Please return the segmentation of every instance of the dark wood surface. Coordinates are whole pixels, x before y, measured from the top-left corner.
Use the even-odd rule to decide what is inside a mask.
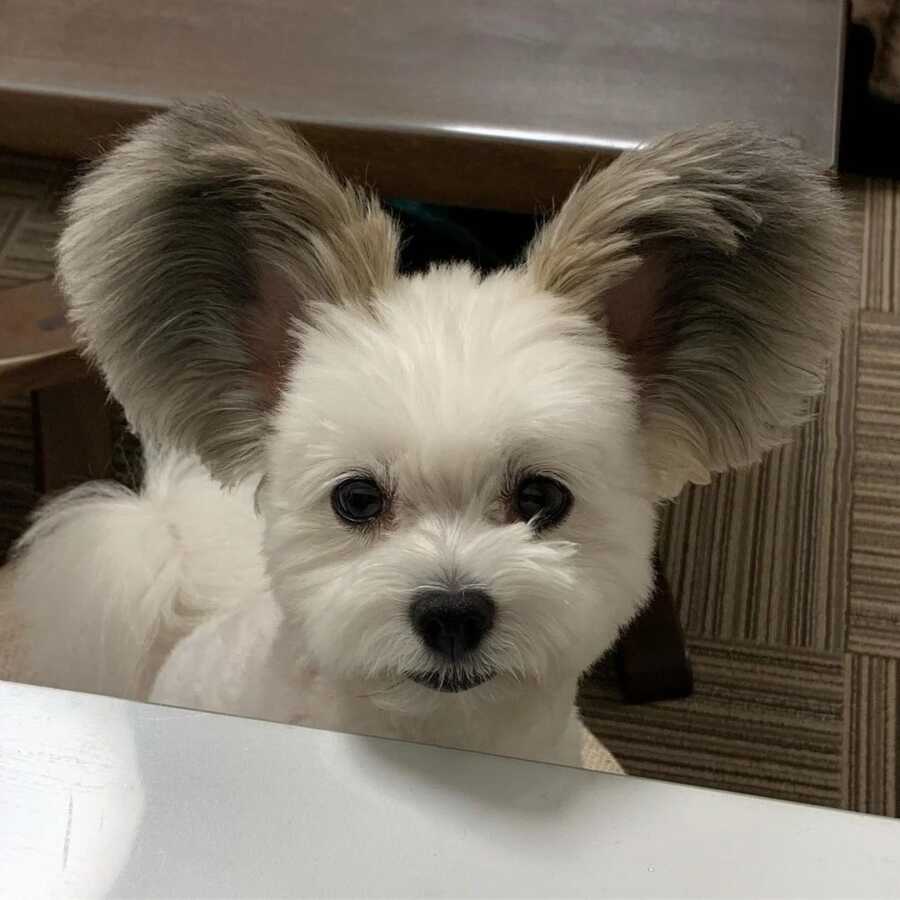
[[[325,2],[321,0],[162,0],[144,5],[100,0],[4,0],[0,14],[0,145],[15,150],[66,156],[91,156],[119,128],[176,98],[224,93],[296,124],[347,174],[364,178],[387,195],[530,211],[559,197],[592,155],[607,156],[670,129],[726,119],[753,120],[777,134],[789,135],[827,165],[834,163],[844,14],[843,0],[544,0],[461,0],[442,4],[411,0]]]
[[[38,391],[50,386],[67,383],[86,377],[90,373],[90,368],[82,356],[74,348],[65,352],[47,357],[41,357],[13,367],[5,367],[0,360],[0,401],[21,396],[32,391]]]
[[[378,190],[384,197],[411,198],[427,202],[531,213],[547,210],[570,189],[581,172],[595,160],[611,159],[615,152],[570,145],[420,133],[411,130],[393,131],[292,121],[282,116],[344,175]],[[10,151],[58,158],[93,159],[125,129],[166,104],[78,97],[59,92],[43,94],[5,88],[0,82],[0,146]]]
[[[52,493],[94,479],[108,478],[111,474],[114,438],[110,402],[105,386],[96,374],[90,373],[86,377],[45,388],[34,395],[39,488],[42,493]]]
[[[44,279],[0,291],[0,363],[18,358],[40,355],[48,355],[69,349],[74,345],[73,331],[65,316],[65,305],[62,295],[52,280]]]
[[[89,373],[88,364],[77,352],[72,330],[65,317],[63,299],[53,280],[43,280],[0,291],[0,401],[52,386],[86,378]]]

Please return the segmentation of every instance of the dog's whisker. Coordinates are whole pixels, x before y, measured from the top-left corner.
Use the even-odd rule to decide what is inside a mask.
[[[385,695],[397,690],[399,688],[404,684],[405,680],[404,678],[400,678],[397,682],[387,687],[374,690],[362,693],[355,693],[354,696],[357,699],[367,699],[373,697]]]

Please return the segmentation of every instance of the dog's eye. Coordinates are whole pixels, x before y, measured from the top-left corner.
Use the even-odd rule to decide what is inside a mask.
[[[514,500],[517,514],[524,521],[532,522],[537,529],[543,529],[559,524],[570,510],[573,497],[566,487],[554,479],[546,476],[530,476],[519,483]]]
[[[332,505],[337,515],[345,521],[354,524],[365,524],[375,519],[382,513],[385,503],[382,491],[374,480],[366,478],[352,478],[337,485],[332,494]]]

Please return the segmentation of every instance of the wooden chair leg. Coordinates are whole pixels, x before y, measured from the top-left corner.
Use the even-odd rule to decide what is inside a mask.
[[[92,375],[75,381],[44,388],[34,393],[33,402],[38,461],[38,489],[42,492],[55,492],[88,480],[109,477],[111,473],[114,435],[111,412],[105,387],[97,376]]]
[[[615,648],[614,660],[622,695],[626,703],[644,703],[688,697],[693,692],[693,676],[683,632],[672,594],[657,554],[654,559],[655,589],[650,602],[623,634]]]

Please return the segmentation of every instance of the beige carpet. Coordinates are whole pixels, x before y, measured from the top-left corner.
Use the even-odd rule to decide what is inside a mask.
[[[612,684],[600,674],[585,682],[581,703],[587,721],[631,773],[889,815],[898,815],[898,662],[900,655],[900,190],[894,181],[848,181],[845,188],[853,210],[852,229],[861,260],[858,305],[816,419],[790,444],[753,469],[719,478],[708,487],[689,489],[665,511],[662,524],[662,553],[690,640],[697,692],[690,700],[639,707],[623,706]],[[43,276],[50,270],[50,248],[57,224],[52,207],[65,171],[52,164],[0,158],[0,287]],[[29,406],[24,399],[0,406],[0,552],[10,542],[35,498]]]

